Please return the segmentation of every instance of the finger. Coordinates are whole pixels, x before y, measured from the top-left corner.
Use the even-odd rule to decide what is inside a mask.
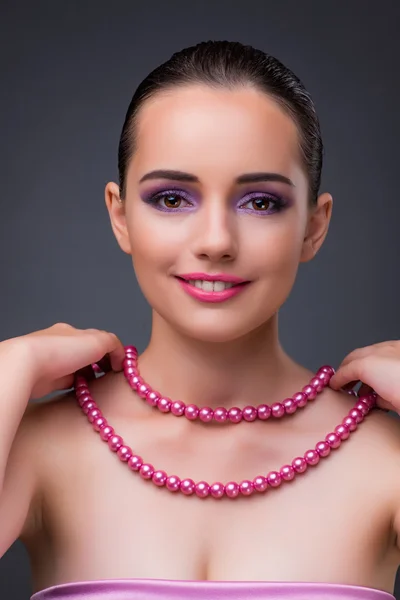
[[[125,358],[125,349],[120,339],[113,333],[103,330],[95,330],[89,329],[85,331],[93,336],[95,342],[100,345],[101,356],[97,360],[93,361],[98,364],[101,361],[108,355],[112,370],[117,371],[123,370],[123,362]]]
[[[365,347],[356,349],[349,353],[343,360],[339,366],[337,370],[338,370],[343,367],[350,363],[351,361],[361,359],[366,357],[370,355],[374,350],[372,346],[367,346]]]
[[[329,385],[334,389],[339,390],[344,386],[353,382],[362,381],[364,372],[364,364],[365,364],[363,359],[358,359],[352,361],[344,366],[340,366],[336,373],[331,377]]]
[[[108,360],[106,357],[106,361],[109,360],[110,364],[112,370],[117,372],[123,370],[123,362],[125,358],[125,350],[124,346],[119,338],[114,334],[110,332],[110,343],[107,349]]]
[[[394,343],[385,341],[382,342],[356,349],[351,352],[344,358],[342,362],[339,366],[339,368],[346,365],[351,361],[367,357],[371,354],[381,350],[388,346]]]

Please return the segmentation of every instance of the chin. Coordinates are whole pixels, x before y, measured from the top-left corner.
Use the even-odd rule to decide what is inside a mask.
[[[223,343],[232,342],[246,336],[259,327],[259,324],[253,325],[243,323],[242,319],[237,319],[233,322],[225,321],[220,318],[218,323],[213,320],[207,323],[203,321],[198,323],[194,322],[186,323],[171,323],[172,327],[180,332],[187,337],[205,343]]]

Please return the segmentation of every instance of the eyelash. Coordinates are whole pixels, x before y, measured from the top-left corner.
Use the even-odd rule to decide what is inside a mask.
[[[187,194],[182,190],[173,190],[163,190],[152,195],[145,199],[145,202],[152,205],[158,210],[165,212],[173,213],[182,212],[183,208],[181,207],[175,208],[170,208],[162,207],[158,202],[166,196],[171,195],[182,199],[189,203],[191,201],[187,198]],[[253,193],[252,197],[244,203],[245,205],[255,200],[265,200],[274,204],[275,208],[271,211],[271,210],[266,211],[253,209],[243,209],[248,213],[262,215],[268,215],[281,212],[285,207],[287,203],[282,198],[265,193]]]

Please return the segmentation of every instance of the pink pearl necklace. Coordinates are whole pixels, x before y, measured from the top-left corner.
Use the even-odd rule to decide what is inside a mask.
[[[280,418],[287,414],[292,414],[306,405],[308,401],[314,400],[318,394],[329,384],[330,379],[335,371],[331,366],[323,366],[305,387],[291,398],[287,398],[282,402],[277,402],[271,405],[261,404],[256,407],[249,405],[242,409],[234,406],[228,410],[223,407],[219,407],[214,410],[208,406],[201,408],[194,404],[187,405],[181,401],[173,401],[163,396],[152,388],[140,375],[137,364],[138,351],[134,346],[125,346],[126,356],[124,363],[124,374],[129,384],[134,391],[151,406],[155,407],[163,413],[170,413],[178,417],[183,416],[192,421],[198,419],[205,423],[209,423],[214,420],[219,423],[238,423],[244,420],[251,423],[257,419],[266,420],[271,417]]]
[[[189,478],[181,479],[175,475],[168,476],[165,471],[156,469],[151,464],[147,463],[128,446],[107,421],[90,394],[87,381],[82,375],[76,373],[74,389],[77,402],[95,430],[122,462],[126,463],[131,470],[158,487],[164,487],[171,492],[180,492],[187,496],[194,495],[200,498],[212,497],[218,499],[225,496],[232,499],[277,488],[284,482],[288,482],[306,471],[308,467],[317,465],[321,458],[325,458],[355,431],[376,403],[377,396],[375,392],[360,398],[339,425],[312,449],[307,450],[304,455],[294,458],[291,463],[281,467],[279,471],[270,471],[266,476],[258,475],[252,480],[245,480],[240,483],[232,481],[225,484],[216,482],[211,485],[204,481],[196,482]],[[318,388],[326,386],[334,372],[332,367],[325,365],[302,391],[299,401],[303,406],[319,392]],[[136,365],[137,351],[133,346],[127,346],[124,368],[130,368]],[[272,410],[268,415],[280,416],[281,409],[274,414]],[[139,377],[139,375],[127,372],[126,376]],[[99,371],[98,365],[92,365],[95,371]],[[293,406],[288,404],[292,414],[297,408],[292,411]],[[255,420],[245,418],[243,408],[242,415],[245,420]],[[147,386],[149,393],[155,393]],[[297,393],[292,399],[296,402]],[[171,413],[172,407],[174,403],[170,404]],[[214,418],[211,416],[206,422]],[[322,374],[326,375],[321,379]]]

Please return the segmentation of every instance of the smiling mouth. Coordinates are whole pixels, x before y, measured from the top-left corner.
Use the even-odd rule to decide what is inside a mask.
[[[249,282],[234,283],[225,281],[218,280],[214,281],[202,280],[190,280],[177,276],[177,278],[192,286],[205,292],[222,292],[233,287],[242,287],[248,284]]]

